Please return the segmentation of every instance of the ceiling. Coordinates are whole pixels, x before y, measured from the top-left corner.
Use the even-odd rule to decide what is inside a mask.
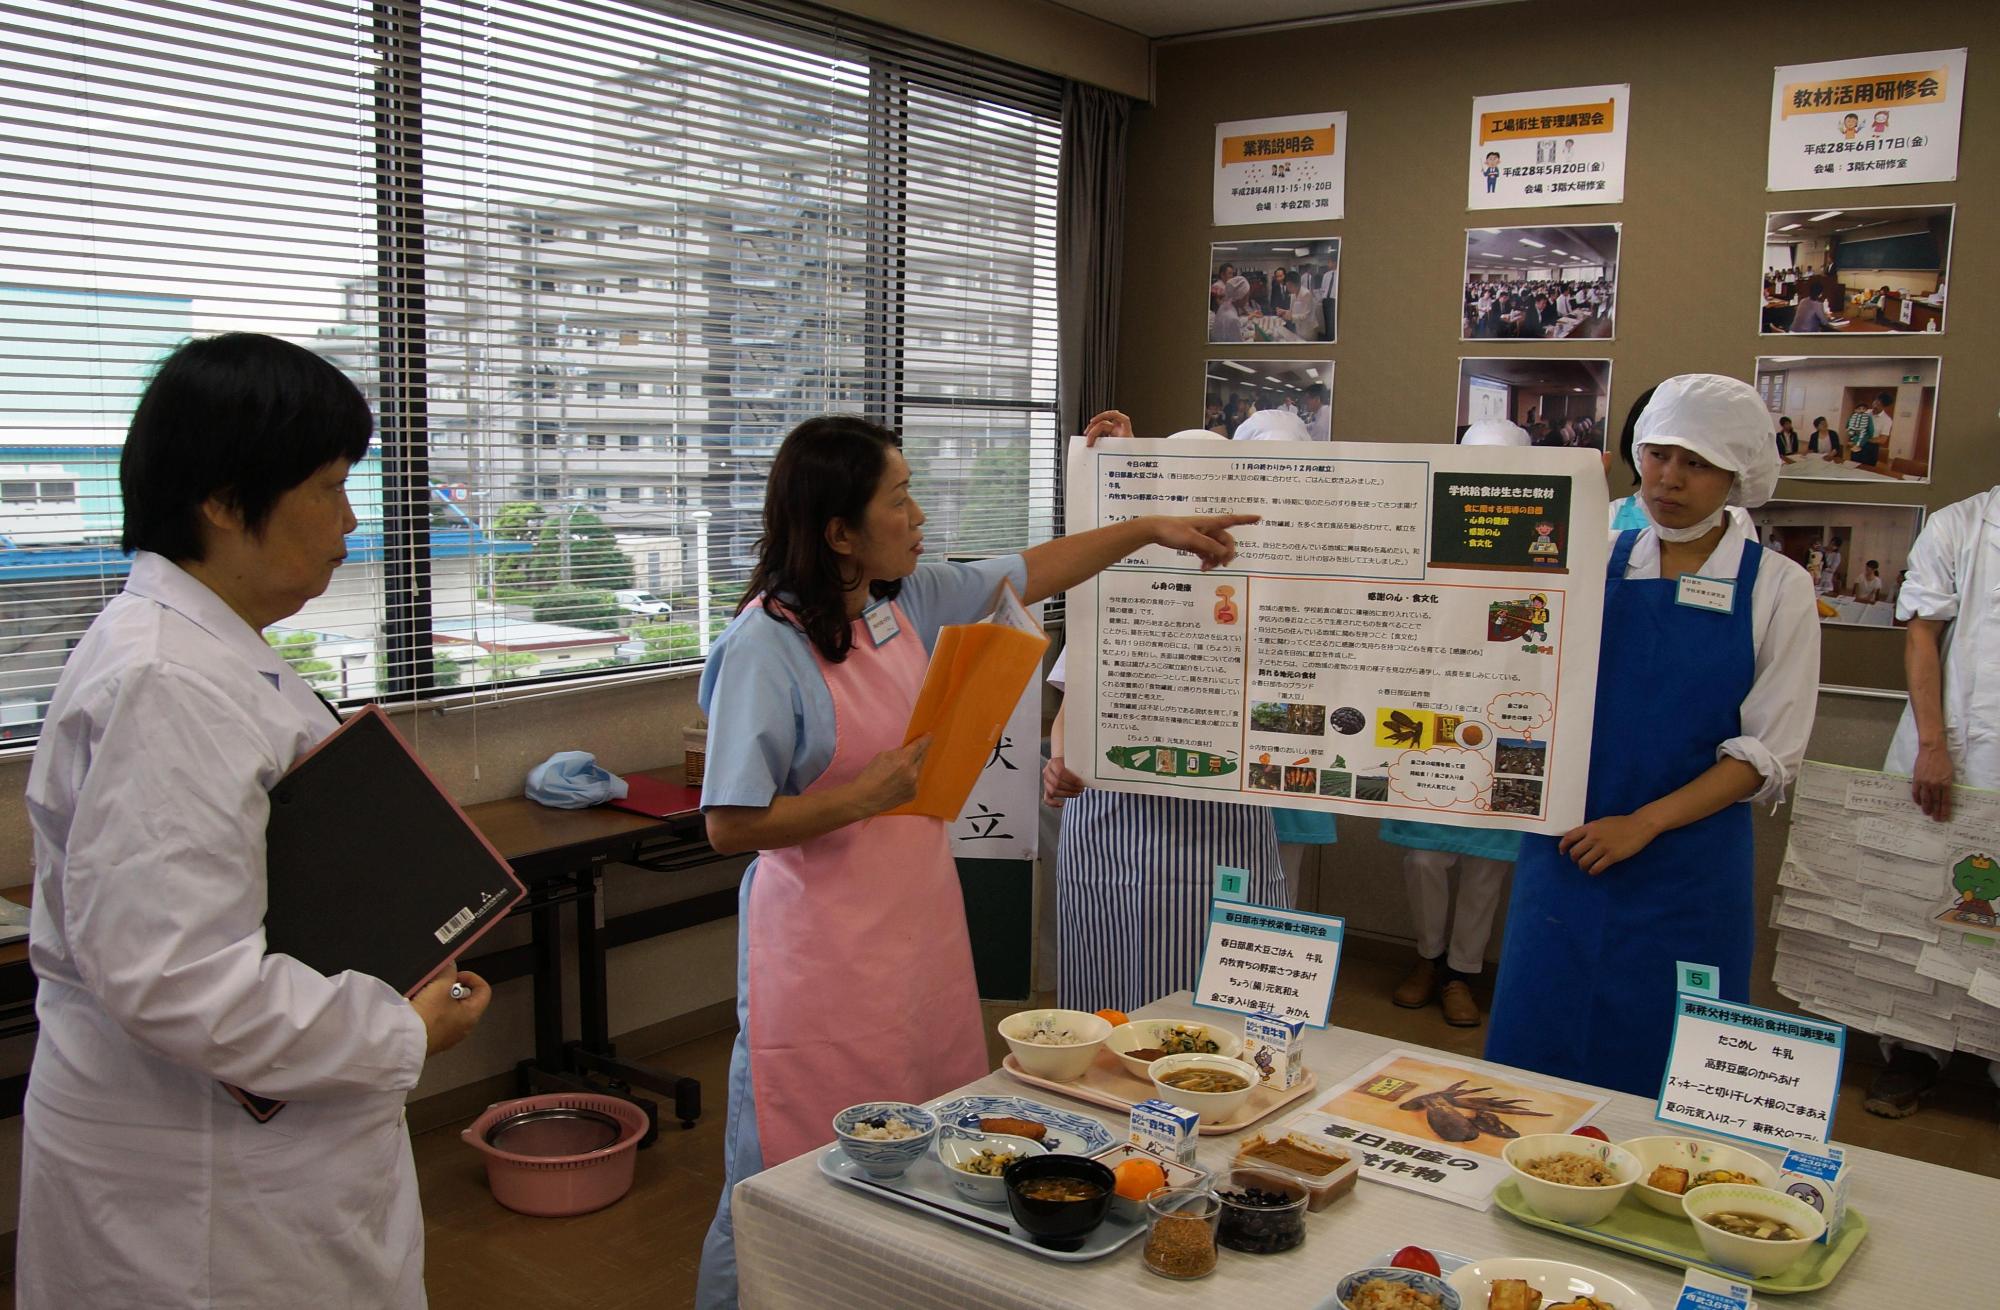
[[[1948,211],[1948,205],[1928,206],[1835,208],[1830,210],[1810,210],[1776,213],[1767,216],[1767,243],[1778,244],[1834,237],[1849,241],[1864,237],[1904,235],[1927,231],[1929,219]]]
[[[1463,375],[1493,379],[1517,386],[1531,386],[1601,395],[1608,370],[1608,361],[1588,359],[1486,357],[1462,359],[1461,364]]]
[[[1520,0],[1236,0],[1224,7],[1212,0],[1057,0],[1062,6],[1156,39],[1211,33],[1221,35],[1266,25],[1342,17],[1377,16],[1435,8],[1455,8],[1478,4],[1514,3]]]
[[[1609,224],[1578,227],[1518,227],[1495,229],[1471,229],[1468,233],[1468,268],[1474,272],[1492,272],[1506,269],[1528,277],[1538,270],[1569,266],[1597,264],[1615,268],[1617,261],[1618,227]]]

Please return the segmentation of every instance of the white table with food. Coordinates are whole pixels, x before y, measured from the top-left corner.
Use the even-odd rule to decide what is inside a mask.
[[[1779,1172],[1784,1151],[1667,1129],[1653,1119],[1653,1102],[1338,1028],[1296,1034],[1195,1005],[1182,992],[1144,1008],[1123,1025],[1072,1010],[1025,1010],[1000,1025],[1012,1053],[1000,1071],[922,1107],[887,1101],[851,1108],[829,1125],[830,1145],[743,1181],[735,1194],[735,1239],[744,1305],[769,1310],[847,1305],[1031,1309],[1178,1302],[1317,1310],[1673,1310],[1689,1264],[1751,1283],[1762,1307],[1988,1306],[1992,1289],[1965,1231],[2000,1211],[2000,1180],[1849,1147],[1839,1196]]]

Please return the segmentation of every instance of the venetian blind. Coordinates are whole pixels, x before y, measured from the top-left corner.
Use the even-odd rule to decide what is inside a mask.
[[[267,634],[329,696],[351,700],[445,692],[696,661],[731,613],[752,564],[770,455],[793,424],[824,411],[858,412],[902,430],[938,552],[1013,550],[1051,533],[1056,471],[1054,216],[1060,97],[1053,81],[797,6],[499,2],[111,4],[0,0],[0,93],[9,101],[0,282],[0,641],[0,726],[31,734],[68,647],[122,581],[115,463],[126,420],[152,361],[185,336],[235,328],[277,333],[326,355],[361,385],[378,417],[378,445],[349,481],[360,525],[330,592]]]

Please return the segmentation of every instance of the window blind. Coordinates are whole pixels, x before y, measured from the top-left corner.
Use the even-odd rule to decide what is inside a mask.
[[[320,352],[357,381],[378,417],[378,444],[349,480],[360,525],[330,591],[266,634],[322,692],[342,700],[406,697],[700,660],[734,609],[754,560],[769,460],[786,431],[812,414],[855,411],[902,430],[936,551],[1013,550],[1052,533],[1057,470],[1054,245],[1060,99],[1055,81],[797,5],[435,0],[89,4],[73,0],[0,0],[0,94],[9,106],[0,191],[0,731],[32,737],[67,649],[122,582],[116,467],[125,424],[152,362],[187,335],[234,329],[273,332]]]

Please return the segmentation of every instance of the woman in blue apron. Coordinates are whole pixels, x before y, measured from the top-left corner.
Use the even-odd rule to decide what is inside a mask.
[[[1619,534],[1609,563],[1585,824],[1558,838],[1527,836],[1517,866],[1486,1054],[1493,1061],[1648,1096],[1658,1093],[1669,1046],[1677,960],[1715,965],[1724,999],[1747,1000],[1754,933],[1750,802],[1779,801],[1802,760],[1815,709],[1821,643],[1810,578],[1796,564],[1762,547],[1746,512],[1770,498],[1779,470],[1762,401],[1747,383],[1713,375],[1682,375],[1662,384],[1640,418],[1635,445],[1649,527]]]

